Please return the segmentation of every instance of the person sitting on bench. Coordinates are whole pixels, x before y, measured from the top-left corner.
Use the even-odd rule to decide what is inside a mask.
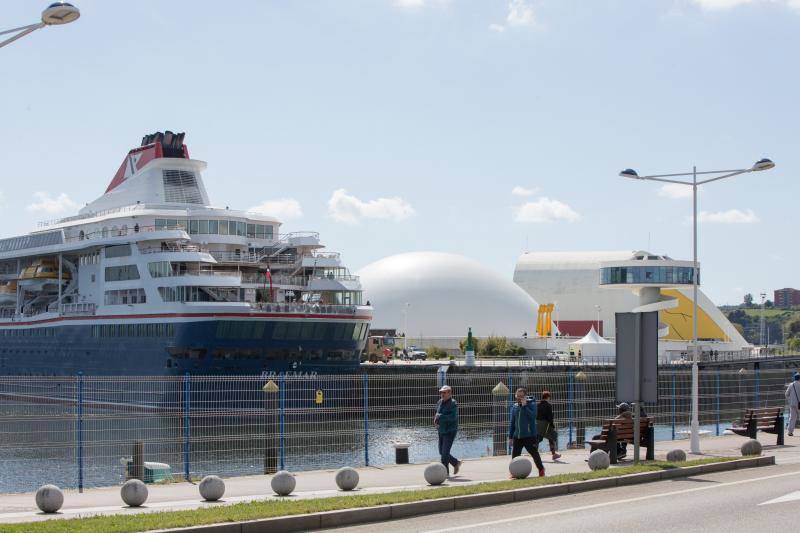
[[[614,419],[633,419],[633,413],[630,404],[623,402],[617,406],[618,410],[618,414]],[[625,457],[627,453],[627,443],[621,442],[617,442],[617,458],[621,459]],[[592,437],[592,440],[598,440],[602,439],[602,434],[599,434]]]

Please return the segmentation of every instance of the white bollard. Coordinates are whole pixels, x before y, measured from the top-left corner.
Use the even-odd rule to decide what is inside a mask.
[[[741,446],[741,452],[743,456],[760,456],[762,452],[762,446],[760,442],[754,439],[750,439]]]
[[[532,473],[533,465],[531,461],[525,457],[520,456],[513,459],[509,464],[509,473],[516,479],[525,479]]]
[[[591,470],[597,470],[608,469],[610,465],[610,458],[607,452],[597,449],[589,454],[588,464]]]
[[[350,491],[356,488],[359,482],[359,475],[357,471],[350,467],[342,467],[336,472],[335,479],[336,483],[339,488],[344,491]]]
[[[223,480],[217,476],[213,475],[208,475],[203,478],[199,484],[199,491],[202,498],[207,501],[217,501],[223,497],[225,490],[225,484]]]
[[[447,479],[447,470],[443,464],[436,462],[427,465],[424,471],[424,479],[431,485],[440,485]]]
[[[63,506],[64,496],[60,488],[51,484],[47,484],[40,487],[35,494],[35,500],[38,508],[45,513],[55,513]]]
[[[281,496],[288,496],[293,492],[296,486],[296,480],[293,474],[287,471],[279,471],[271,478],[271,489],[277,494]]]
[[[686,454],[683,450],[679,449],[674,449],[669,451],[666,456],[666,460],[670,462],[685,462],[687,457]]]
[[[121,488],[121,498],[129,507],[139,507],[145,503],[148,497],[148,490],[146,485],[141,480],[135,479],[130,479],[123,484]]]

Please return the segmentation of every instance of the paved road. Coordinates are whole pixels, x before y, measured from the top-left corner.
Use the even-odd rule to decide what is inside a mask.
[[[526,502],[475,509],[333,530],[339,533],[373,533],[379,526],[381,533],[439,532],[482,532],[491,531],[516,532],[544,531],[595,532],[657,531],[661,533],[678,532],[722,532],[726,533],[759,531],[772,532],[798,530],[798,507],[800,503],[800,464],[783,464],[776,466],[705,475],[691,478],[609,489]]]

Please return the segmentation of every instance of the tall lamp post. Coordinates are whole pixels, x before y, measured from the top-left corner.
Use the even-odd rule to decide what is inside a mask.
[[[408,333],[408,311],[411,305],[409,302],[406,302],[403,307],[404,323],[404,333],[403,341],[404,339],[403,347],[406,352],[409,345],[407,345]]]
[[[693,328],[692,343],[693,347],[692,366],[692,402],[691,425],[691,453],[700,454],[699,429],[699,386],[698,363],[699,358],[698,347],[698,308],[697,297],[699,272],[697,256],[697,187],[709,183],[742,174],[753,172],[768,170],[775,166],[771,160],[765,158],[759,160],[750,168],[741,169],[698,172],[695,166],[690,173],[679,173],[641,176],[634,170],[629,168],[620,172],[620,177],[642,180],[647,180],[684,185],[692,187],[693,207],[693,274],[692,278],[693,294]],[[675,178],[691,176],[691,181],[680,180]],[[705,179],[698,180],[698,176],[712,176]]]
[[[38,29],[48,26],[63,25],[77,20],[80,16],[80,12],[78,8],[71,4],[66,2],[56,2],[49,5],[42,13],[40,22],[3,31],[0,31],[0,36],[10,34],[14,35],[0,42],[0,48],[5,46],[29,34]]]

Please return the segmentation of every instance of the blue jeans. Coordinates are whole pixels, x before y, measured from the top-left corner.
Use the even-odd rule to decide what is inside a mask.
[[[442,463],[446,468],[449,476],[449,465],[455,466],[459,463],[458,459],[452,456],[450,452],[456,436],[456,432],[449,432],[451,433],[439,434],[438,447]]]

